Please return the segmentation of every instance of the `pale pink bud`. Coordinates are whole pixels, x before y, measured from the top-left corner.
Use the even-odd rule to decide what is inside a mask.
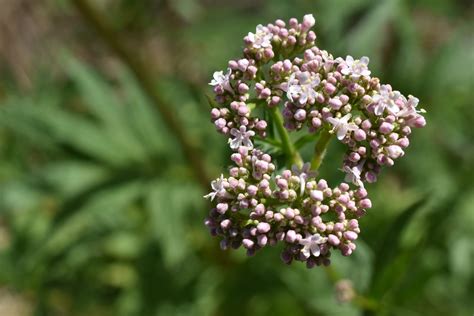
[[[257,225],[257,231],[262,234],[267,232],[270,231],[271,227],[270,224],[269,224],[265,222],[262,222]]]
[[[254,246],[254,242],[252,240],[248,239],[244,239],[242,240],[242,244],[246,249],[250,249]]]
[[[384,122],[380,125],[379,130],[380,132],[384,134],[388,134],[391,133],[394,127],[393,124],[386,122]]]
[[[306,117],[306,111],[302,109],[298,109],[294,115],[294,118],[298,121],[304,121]]]
[[[295,242],[297,238],[296,236],[296,232],[293,230],[288,230],[286,234],[285,240],[290,243],[294,243]]]
[[[354,132],[354,139],[357,141],[362,141],[366,139],[366,134],[364,130],[363,129],[359,129]]]
[[[340,244],[340,241],[338,237],[332,234],[331,234],[329,235],[328,236],[328,241],[331,245],[336,246]]]
[[[322,201],[324,199],[323,192],[319,190],[313,190],[310,192],[310,196],[313,200],[318,201]]]
[[[303,19],[301,26],[302,31],[305,32],[312,28],[315,24],[315,19],[313,15],[312,14],[308,14],[304,16]]]
[[[354,240],[356,240],[358,236],[357,233],[356,233],[352,231],[346,231],[345,233],[344,231],[344,235],[343,233],[345,239],[353,241]]]

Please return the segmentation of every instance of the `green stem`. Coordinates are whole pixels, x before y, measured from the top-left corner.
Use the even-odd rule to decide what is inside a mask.
[[[294,164],[301,168],[303,164],[302,158],[299,153],[295,148],[283,124],[283,118],[280,112],[278,107],[273,107],[275,108],[270,109],[270,113],[274,122],[281,139],[282,148],[287,158],[289,165],[293,165]]]
[[[188,162],[193,173],[197,181],[207,190],[209,185],[210,179],[206,171],[206,167],[201,158],[201,152],[192,139],[188,134],[175,114],[175,111],[165,102],[163,98],[157,91],[154,79],[149,69],[143,61],[137,57],[137,54],[126,45],[124,40],[115,32],[106,18],[89,0],[71,0],[75,7],[81,15],[83,19],[101,38],[104,42],[115,54],[131,71],[134,75],[137,81],[152,104],[162,118],[164,123],[180,145],[183,155]]]
[[[314,154],[313,158],[311,162],[311,169],[316,170],[318,170],[323,160],[326,153],[327,147],[332,136],[332,134],[328,131],[324,129],[320,132],[320,135],[318,140],[315,146]]]

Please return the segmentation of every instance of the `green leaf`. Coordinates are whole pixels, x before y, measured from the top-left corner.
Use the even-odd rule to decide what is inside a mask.
[[[71,197],[105,180],[109,177],[109,172],[104,167],[94,163],[84,162],[72,160],[70,161],[64,160],[66,161],[59,161],[46,167],[42,172],[43,178],[47,183],[64,197],[66,198]]]
[[[375,250],[376,256],[374,264],[374,271],[371,286],[370,294],[376,297],[381,297],[386,289],[396,277],[398,272],[404,269],[410,257],[410,253],[401,253],[404,255],[398,256],[402,248],[401,243],[402,237],[408,225],[413,218],[426,203],[428,199],[427,195],[410,206],[396,217],[381,238],[378,246]]]
[[[308,143],[314,141],[318,138],[319,134],[320,133],[315,133],[313,134],[309,134],[302,136],[295,141],[294,145],[296,149],[300,149],[301,148]]]
[[[164,255],[164,261],[166,266],[171,268],[183,260],[190,252],[186,220],[190,213],[202,206],[202,194],[198,187],[191,182],[169,182],[157,181],[150,184],[146,199],[146,204],[151,213],[151,223],[152,233],[161,245]]]
[[[110,142],[115,144],[132,159],[140,162],[146,156],[146,152],[141,144],[134,135],[130,128],[129,117],[127,111],[129,107],[134,106],[125,104],[117,97],[117,93],[107,81],[97,73],[88,68],[87,66],[70,57],[66,62],[66,66],[73,81],[77,86],[86,106],[103,124],[103,132],[110,140]]]

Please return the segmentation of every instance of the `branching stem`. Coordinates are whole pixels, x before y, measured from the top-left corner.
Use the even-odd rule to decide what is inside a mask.
[[[277,129],[277,131],[280,136],[283,150],[287,159],[287,161],[290,166],[294,164],[298,166],[298,167],[302,167],[303,163],[302,159],[299,153],[294,146],[290,138],[288,133],[283,124],[283,118],[280,112],[278,107],[273,107],[270,111],[273,121]]]
[[[312,158],[311,165],[311,169],[316,170],[318,170],[323,160],[327,150],[328,145],[332,137],[332,134],[328,131],[324,129],[320,132],[320,134],[319,138],[315,146],[313,160]]]

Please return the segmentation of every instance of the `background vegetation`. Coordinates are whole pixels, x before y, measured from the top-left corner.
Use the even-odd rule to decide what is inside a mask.
[[[474,138],[473,121],[474,61],[473,6],[471,1],[427,0],[323,0],[317,1],[251,0],[108,0],[92,1],[96,14],[80,0],[5,0],[0,8],[0,315],[362,315],[471,315],[474,311]],[[201,198],[208,190],[208,178],[215,178],[229,162],[226,140],[215,132],[208,116],[207,83],[213,71],[226,68],[226,61],[240,53],[242,37],[257,24],[294,16],[301,18],[306,13],[316,14],[318,45],[338,55],[370,56],[373,73],[403,92],[421,98],[429,126],[415,132],[406,157],[368,188],[375,206],[361,222],[363,229],[356,253],[350,258],[334,257],[332,270],[317,268],[308,271],[301,263],[286,267],[279,259],[277,249],[267,249],[250,259],[242,251],[222,252],[203,224],[209,205]],[[337,303],[333,283],[342,278],[351,280],[359,296],[351,303]],[[343,174],[335,171],[342,150],[333,142],[322,173],[334,184]]]

